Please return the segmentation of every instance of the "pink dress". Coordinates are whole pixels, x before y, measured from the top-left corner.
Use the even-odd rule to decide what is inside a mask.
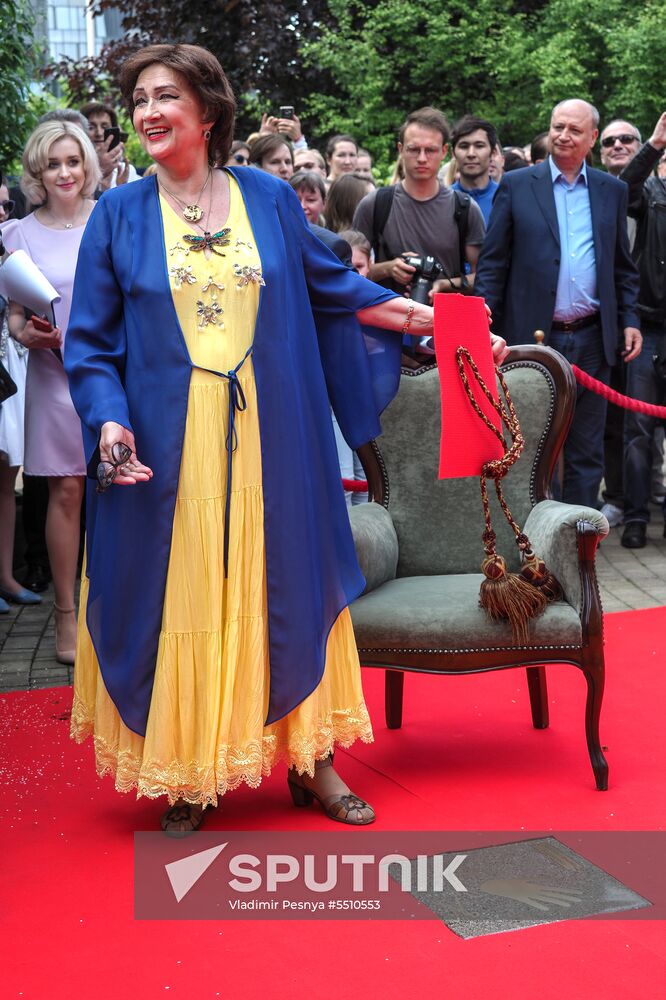
[[[84,476],[86,471],[81,426],[70,397],[67,378],[62,363],[50,349],[30,350],[25,393],[25,444],[24,469],[27,474],[38,476]],[[3,241],[7,250],[24,250],[60,294],[60,299],[55,305],[56,321],[65,339],[69,319],[74,278],[79,248],[85,225],[68,230],[57,230],[45,227],[31,214],[23,219],[10,220],[1,227]]]

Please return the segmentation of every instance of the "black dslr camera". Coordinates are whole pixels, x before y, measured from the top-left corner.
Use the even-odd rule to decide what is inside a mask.
[[[436,257],[428,255],[413,255],[406,253],[401,255],[403,260],[415,269],[411,282],[411,297],[413,301],[427,305],[429,304],[429,293],[435,281],[442,277],[447,276],[444,268]]]

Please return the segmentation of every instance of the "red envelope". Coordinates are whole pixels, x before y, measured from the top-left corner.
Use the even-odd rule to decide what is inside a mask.
[[[499,398],[489,334],[489,324],[483,298],[458,294],[437,294],[434,298],[434,337],[440,382],[441,412],[441,433],[439,479],[479,476],[483,464],[504,454],[501,444],[472,407],[461,380],[456,359],[456,350],[460,345],[467,348],[494,398]],[[500,428],[500,418],[490,404],[467,365],[470,386],[482,410],[496,427]]]

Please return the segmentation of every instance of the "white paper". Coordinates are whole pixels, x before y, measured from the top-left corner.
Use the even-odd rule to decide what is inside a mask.
[[[39,316],[52,317],[52,304],[60,298],[58,293],[26,253],[21,249],[9,254],[0,268],[0,293],[6,298],[18,303]]]

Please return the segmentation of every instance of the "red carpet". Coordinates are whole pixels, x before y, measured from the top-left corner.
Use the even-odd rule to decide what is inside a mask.
[[[666,976],[666,936],[662,923],[646,920],[565,922],[464,942],[438,922],[136,922],[133,918],[132,831],[154,829],[163,804],[116,794],[111,781],[96,779],[90,743],[80,748],[68,739],[69,689],[5,695],[0,701],[0,744],[3,753],[2,940],[4,951],[1,997],[40,1000],[190,998],[353,998],[530,998],[615,998],[629,1000],[662,995]],[[584,680],[574,667],[550,667],[551,729],[540,733],[531,728],[525,677],[522,671],[458,678],[406,677],[404,729],[390,732],[383,725],[383,674],[379,671],[364,671],[366,694],[375,726],[376,744],[339,754],[340,769],[352,786],[372,801],[380,818],[374,829],[513,830],[662,830],[664,807],[664,693],[663,637],[666,632],[666,607],[607,616],[607,688],[601,727],[610,767],[610,791],[596,792],[583,737]],[[319,810],[293,811],[282,771],[273,775],[258,792],[242,789],[228,796],[205,829],[331,829]],[[343,834],[361,840],[364,833],[339,827]],[[649,896],[648,886],[631,885]]]

